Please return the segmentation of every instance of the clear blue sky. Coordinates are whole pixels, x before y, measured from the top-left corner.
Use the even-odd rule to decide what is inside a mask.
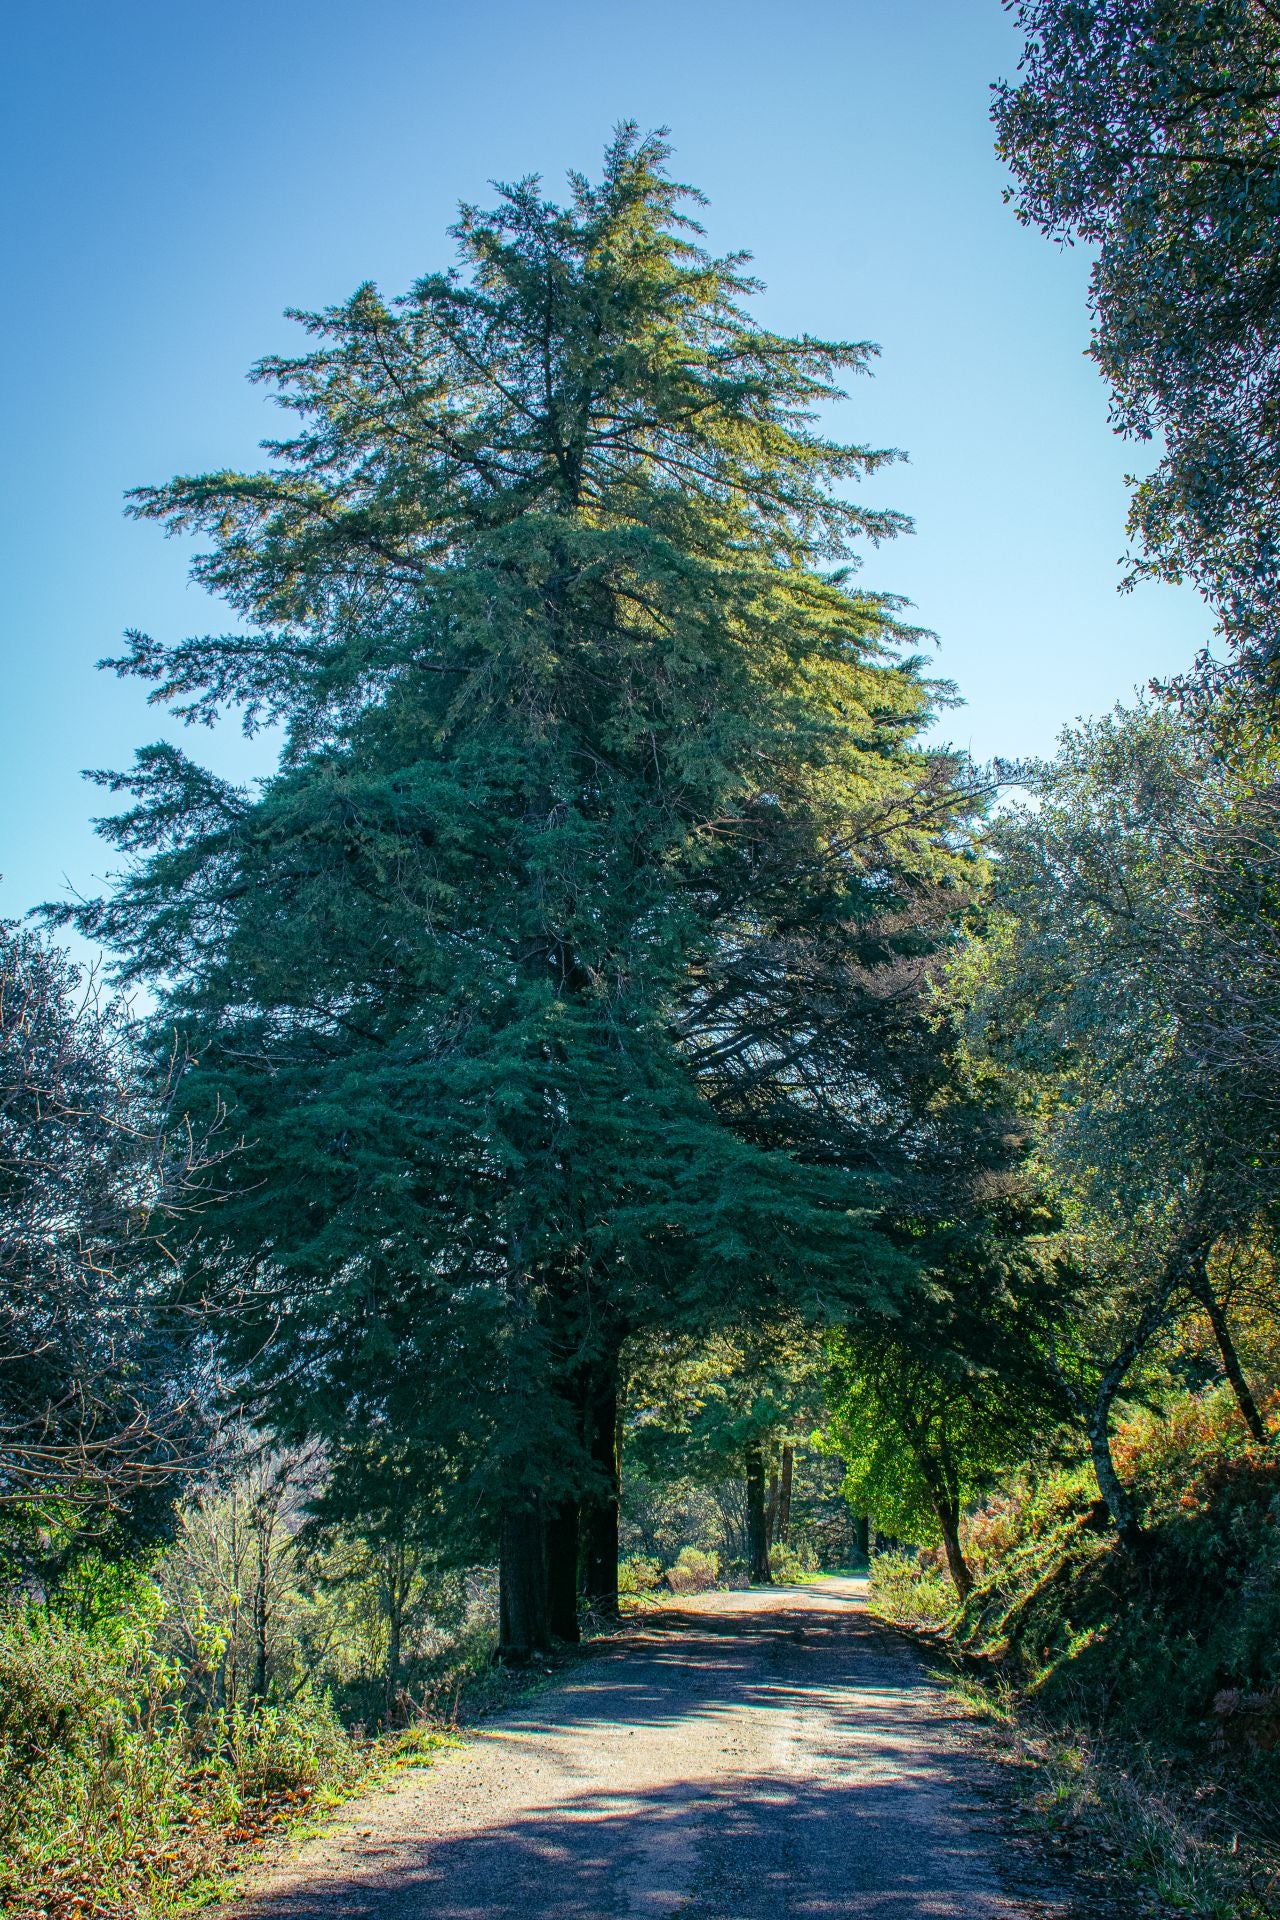
[[[917,534],[868,555],[866,581],[913,597],[967,703],[946,729],[982,757],[1047,750],[1064,720],[1104,708],[1149,676],[1187,663],[1210,625],[1192,594],[1158,586],[1118,596],[1127,468],[1143,457],[1110,436],[1104,389],[1085,358],[1087,260],[1023,231],[1003,203],[987,114],[989,82],[1014,67],[1018,44],[997,0],[649,0],[643,7],[610,1],[226,0],[200,8],[167,0],[45,0],[9,13],[0,101],[4,164],[3,436],[0,521],[6,623],[0,716],[0,913],[15,914],[70,887],[93,891],[107,860],[88,823],[100,797],[79,778],[84,766],[121,765],[163,726],[136,687],[92,670],[129,625],[167,636],[236,624],[186,582],[183,548],[121,517],[123,489],[202,467],[250,463],[273,415],[242,375],[254,357],[290,343],[282,308],[335,302],[366,277],[393,293],[451,256],[445,232],[458,198],[485,199],[488,179],[593,167],[614,121],[671,126],[679,174],[708,192],[711,243],[754,251],[771,325],[879,341],[884,357],[844,413],[848,436],[904,447],[911,463],[878,476],[875,496],[914,515]],[[227,729],[187,740],[226,773],[266,771],[267,751]]]

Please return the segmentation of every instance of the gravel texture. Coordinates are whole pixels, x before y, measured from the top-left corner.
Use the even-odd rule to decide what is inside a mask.
[[[1036,1884],[1030,1858],[1001,1821],[999,1786],[945,1692],[910,1646],[877,1628],[865,1612],[865,1582],[829,1578],[809,1587],[703,1596],[652,1616],[517,1708],[486,1724],[430,1767],[346,1807],[337,1823],[269,1868],[222,1920],[677,1920],[834,1920],[835,1915],[904,1920],[1065,1920],[1076,1912],[1062,1892]]]

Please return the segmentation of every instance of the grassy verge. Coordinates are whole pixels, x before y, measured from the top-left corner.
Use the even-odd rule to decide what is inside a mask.
[[[1112,1740],[1092,1729],[1043,1716],[994,1676],[969,1673],[953,1676],[952,1692],[984,1729],[994,1753],[1015,1770],[1020,1814],[1026,1827],[1118,1916],[1188,1916],[1190,1920],[1275,1920],[1277,1888],[1275,1853],[1258,1839],[1256,1812],[1218,1783],[1177,1767],[1160,1747],[1130,1738]]]
[[[259,1855],[269,1840],[312,1830],[353,1795],[407,1767],[429,1765],[434,1752],[451,1742],[448,1733],[416,1731],[369,1741],[351,1739],[344,1751],[313,1755],[316,1778],[253,1784],[235,1782],[229,1763],[184,1768],[168,1742],[158,1751],[134,1751],[117,1766],[103,1765],[91,1792],[80,1801],[86,1822],[77,1836],[63,1816],[25,1822],[8,1843],[0,1867],[6,1882],[0,1910],[12,1920],[169,1920],[227,1894],[235,1877]]]
[[[591,1652],[593,1640],[520,1669],[496,1667],[480,1638],[444,1670],[418,1725],[372,1738],[343,1727],[326,1694],[304,1691],[287,1703],[231,1712],[195,1710],[184,1697],[181,1674],[159,1654],[147,1618],[126,1618],[109,1637],[35,1610],[0,1627],[0,1913],[8,1920],[172,1920],[225,1895],[271,1841],[313,1831],[350,1798],[411,1768],[429,1765],[440,1750],[457,1742],[458,1730],[542,1688]]]

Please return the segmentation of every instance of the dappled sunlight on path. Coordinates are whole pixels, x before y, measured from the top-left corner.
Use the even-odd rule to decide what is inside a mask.
[[[826,1580],[813,1587],[766,1593],[709,1595],[656,1616],[528,1704],[483,1728],[461,1749],[387,1793],[349,1807],[340,1825],[302,1848],[229,1912],[238,1920],[620,1920],[828,1920],[856,1914],[895,1920],[998,1920],[1067,1914],[1063,1902],[1012,1890],[1009,1845],[993,1828],[987,1779],[945,1697],[909,1649],[868,1622],[861,1582]]]

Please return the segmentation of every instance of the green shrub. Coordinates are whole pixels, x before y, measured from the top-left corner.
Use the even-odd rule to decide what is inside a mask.
[[[718,1584],[720,1573],[719,1556],[714,1552],[705,1552],[690,1545],[682,1548],[674,1565],[667,1570],[666,1578],[670,1590],[678,1595],[710,1590]]]
[[[155,1650],[155,1589],[143,1584],[123,1611],[86,1628],[49,1607],[30,1606],[0,1626],[0,1904],[8,1911],[44,1886],[76,1884],[112,1913],[147,1915],[171,1893],[201,1878],[220,1851],[223,1833],[257,1805],[309,1788],[342,1789],[354,1783],[365,1764],[361,1751],[340,1726],[326,1698],[306,1691],[287,1704],[209,1715],[194,1710],[183,1700],[180,1671]]]
[[[924,1557],[906,1553],[886,1553],[873,1556],[870,1578],[870,1598],[873,1611],[893,1624],[938,1629],[954,1617],[956,1609],[955,1589],[949,1577]]]
[[[634,1555],[620,1560],[618,1571],[618,1591],[620,1595],[638,1596],[656,1591],[661,1581],[661,1569],[659,1560],[655,1557],[643,1555]]]
[[[770,1550],[769,1563],[772,1579],[781,1584],[802,1583],[812,1578],[818,1570],[818,1558],[809,1543],[801,1543],[795,1547],[777,1542]]]

